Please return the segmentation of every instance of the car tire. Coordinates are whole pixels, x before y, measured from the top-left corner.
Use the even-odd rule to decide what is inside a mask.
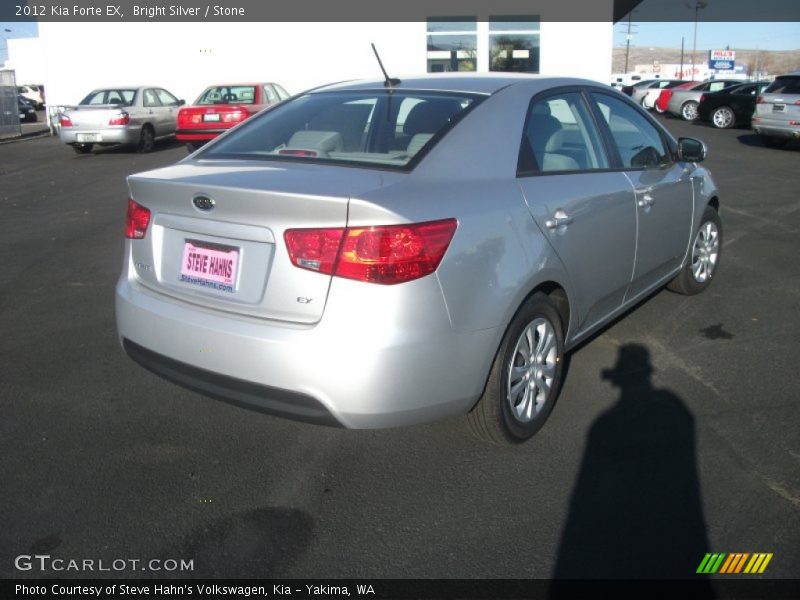
[[[710,116],[710,120],[714,127],[722,129],[728,129],[734,127],[736,123],[736,117],[731,107],[723,106],[715,109]]]
[[[504,336],[494,361],[482,396],[468,416],[472,431],[481,439],[494,443],[510,442],[521,443],[533,436],[544,424],[552,411],[560,390],[564,363],[564,330],[560,314],[548,296],[542,293],[534,293],[518,310]],[[530,362],[530,354],[534,354],[534,361]]]
[[[680,113],[682,118],[687,121],[695,121],[698,117],[698,103],[694,101],[686,101],[681,107]]]
[[[86,143],[84,144],[73,144],[72,147],[74,151],[78,154],[87,154],[91,152],[93,145],[92,143]]]
[[[139,153],[149,153],[154,149],[155,143],[155,136],[154,131],[151,125],[147,124],[142,127],[140,138],[137,149]]]
[[[788,143],[788,138],[775,137],[775,136],[762,135],[761,138],[764,145],[771,148],[784,148]]]
[[[710,205],[705,208],[700,225],[693,237],[687,262],[681,271],[667,286],[671,291],[685,295],[693,295],[701,293],[708,287],[718,271],[721,256],[723,236],[722,223],[716,210]]]

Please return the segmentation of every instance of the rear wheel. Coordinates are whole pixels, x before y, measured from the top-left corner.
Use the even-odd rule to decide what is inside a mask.
[[[711,115],[711,121],[714,126],[721,129],[725,129],[733,127],[735,123],[735,116],[732,109],[726,106],[722,106],[714,110]]]
[[[482,439],[493,442],[522,442],[533,436],[544,424],[552,410],[560,389],[563,368],[564,346],[563,328],[560,316],[552,301],[544,294],[536,293],[527,300],[519,310],[509,326],[493,364],[483,395],[468,416],[473,431]]]
[[[697,119],[698,115],[698,103],[694,101],[689,101],[684,103],[681,109],[681,115],[684,120],[689,121],[693,121]]]
[[[672,291],[686,295],[695,295],[705,290],[710,284],[718,269],[722,246],[722,223],[716,210],[712,206],[707,206],[703,214],[700,225],[693,240],[689,259],[683,269],[667,286]]]
[[[143,153],[147,153],[153,150],[155,143],[155,137],[153,128],[147,123],[142,129],[138,146],[138,152]]]
[[[72,147],[75,152],[79,154],[87,154],[91,152],[93,144],[89,143],[83,144],[73,144]]]

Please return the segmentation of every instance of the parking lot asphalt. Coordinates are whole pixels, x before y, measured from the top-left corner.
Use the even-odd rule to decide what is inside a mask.
[[[763,577],[800,578],[800,313],[800,193],[800,147],[767,149],[747,129],[719,130],[669,119],[661,121],[675,134],[703,138],[710,148],[707,163],[719,186],[725,232],[721,269],[708,292],[692,298],[661,291],[580,347],[571,358],[567,380],[549,423],[531,442],[515,447],[486,446],[472,438],[464,419],[390,430],[348,431],[291,422],[234,407],[179,388],[141,369],[122,353],[115,334],[113,292],[121,264],[127,174],[171,163],[187,154],[182,146],[165,142],[147,156],[119,148],[79,157],[52,137],[0,146],[0,282],[0,577],[39,577],[55,573],[14,570],[14,556],[38,553],[67,559],[194,558],[194,576],[315,577],[468,577],[545,578],[554,575],[592,577],[692,577],[705,552],[767,552],[775,554]],[[160,576],[164,573],[124,571],[125,576]],[[61,572],[74,578],[105,574]]]

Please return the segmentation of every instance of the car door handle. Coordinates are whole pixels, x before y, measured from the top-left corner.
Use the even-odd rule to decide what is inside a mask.
[[[555,229],[559,227],[568,225],[573,222],[573,218],[566,214],[565,210],[559,209],[554,213],[553,218],[552,218],[545,221],[545,226],[550,229]]]

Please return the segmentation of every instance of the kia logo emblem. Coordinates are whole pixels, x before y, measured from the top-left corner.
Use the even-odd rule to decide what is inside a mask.
[[[214,200],[206,196],[197,196],[193,198],[193,202],[194,206],[200,210],[204,211],[208,211],[214,208],[215,204]]]

